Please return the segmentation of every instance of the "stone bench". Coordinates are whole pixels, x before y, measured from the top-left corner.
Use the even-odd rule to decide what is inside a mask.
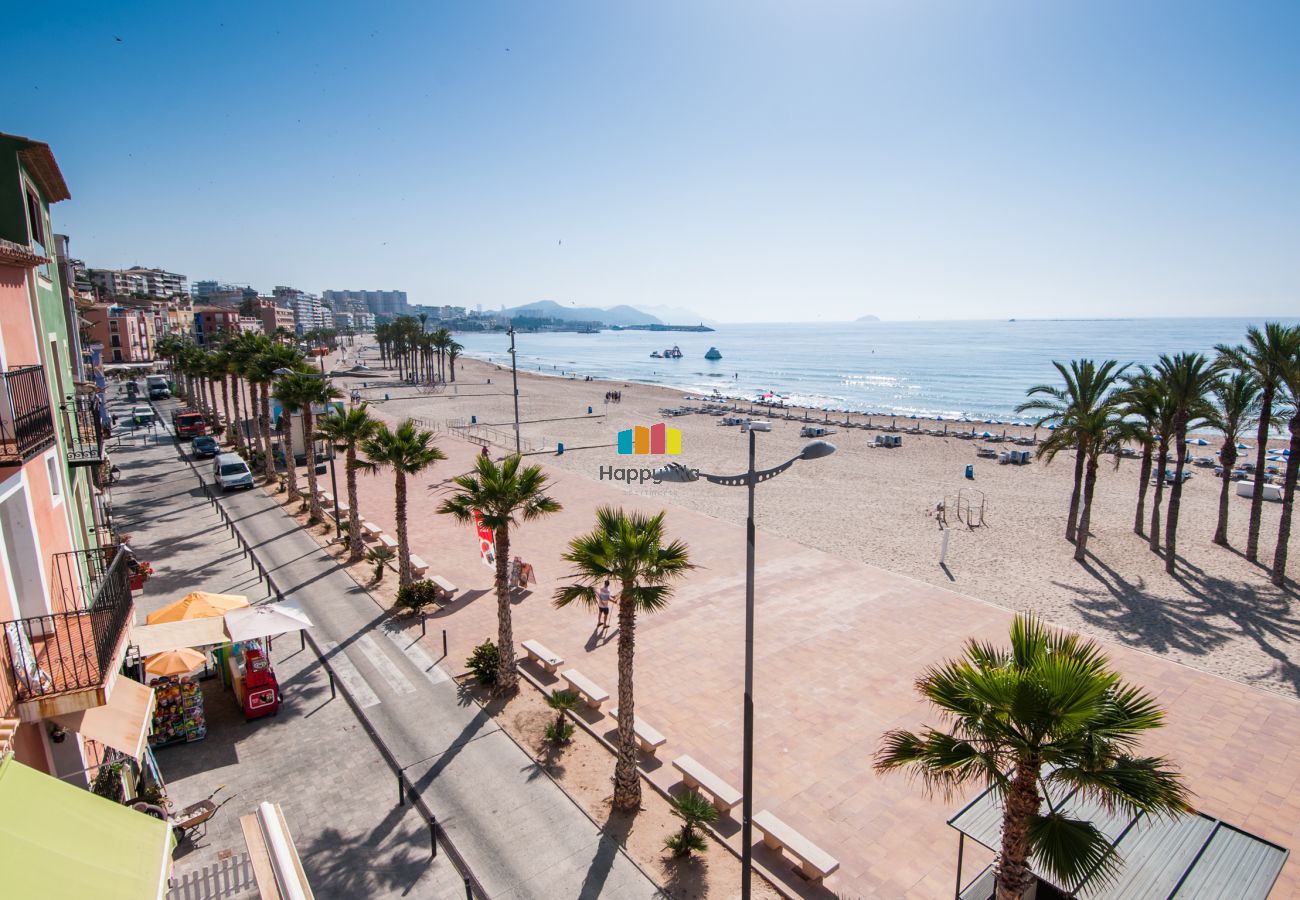
[[[655,756],[658,748],[666,744],[666,738],[654,728],[646,723],[638,716],[634,716],[634,735],[642,751],[650,756]],[[617,720],[619,709],[615,707],[610,710],[611,717]]]
[[[560,665],[564,664],[564,659],[536,640],[525,640],[521,645],[529,658],[537,662],[548,672],[554,674]]]
[[[754,816],[753,824],[763,835],[763,842],[770,849],[781,851],[798,862],[800,871],[809,881],[818,882],[839,869],[839,862],[766,809]]]
[[[321,490],[318,494],[321,505],[332,506],[334,502],[334,495],[328,491]]]
[[[559,675],[565,681],[569,689],[581,695],[590,708],[599,710],[602,704],[609,699],[609,694],[585,676],[575,669],[567,669]]]
[[[381,533],[378,538],[379,544],[384,547],[395,552],[398,550],[398,542],[392,537],[386,534]]]
[[[449,599],[454,596],[458,589],[454,584],[442,576],[434,575],[428,579],[441,591],[446,595],[445,599]]]
[[[682,755],[675,759],[672,764],[681,774],[687,788],[701,790],[712,798],[713,805],[722,813],[727,814],[742,801],[742,793],[730,785],[690,756]]]
[[[363,537],[367,540],[372,540],[378,538],[382,533],[382,529],[374,523],[364,519],[361,523],[361,528],[363,533]]]
[[[427,562],[416,555],[412,554],[409,559],[412,574],[417,577],[422,577],[429,567]]]

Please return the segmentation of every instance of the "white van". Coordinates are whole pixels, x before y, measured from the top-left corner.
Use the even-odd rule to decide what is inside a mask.
[[[232,453],[221,453],[215,457],[213,467],[213,478],[223,491],[251,488],[254,484],[252,474],[245,460],[236,454]]]

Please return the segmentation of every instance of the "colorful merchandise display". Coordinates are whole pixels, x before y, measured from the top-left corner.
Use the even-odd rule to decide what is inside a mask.
[[[207,730],[203,694],[197,679],[189,675],[157,677],[150,682],[155,692],[155,711],[153,719],[153,732],[149,738],[151,746],[160,747],[175,743],[196,741],[205,738]]]

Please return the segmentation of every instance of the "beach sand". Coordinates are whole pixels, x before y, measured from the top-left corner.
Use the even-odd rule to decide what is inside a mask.
[[[1300,610],[1293,587],[1281,591],[1269,582],[1267,571],[1243,558],[1249,501],[1232,494],[1229,549],[1212,545],[1220,483],[1211,469],[1196,467],[1183,490],[1177,574],[1166,575],[1163,562],[1133,530],[1139,460],[1123,459],[1116,468],[1108,460],[1099,471],[1087,564],[1077,564],[1063,535],[1074,456],[1064,453],[1051,464],[1005,465],[975,456],[982,441],[904,432],[900,449],[872,448],[877,432],[843,428],[830,438],[839,452],[826,459],[798,464],[757,490],[758,533],[770,532],[848,560],[875,565],[1014,610],[1034,611],[1054,623],[1285,695],[1300,696]],[[665,421],[682,431],[682,452],[674,461],[715,474],[744,472],[748,437],[711,416],[691,415],[663,420],[659,408],[690,405],[679,390],[627,383],[582,380],[519,372],[523,448],[553,448],[532,458],[582,477],[598,479],[602,467],[657,467],[673,457],[618,456],[614,448],[618,430]],[[430,425],[475,418],[499,443],[491,449],[498,457],[513,440],[510,371],[485,362],[459,359],[456,384],[433,396],[393,383],[361,391],[383,418],[418,417]],[[635,494],[654,497],[738,524],[745,519],[745,491],[705,484],[610,484]],[[795,456],[809,439],[799,437],[800,422],[777,419],[758,438],[758,466],[774,465]],[[941,534],[934,507],[945,500],[952,511],[959,496],[976,509],[983,505],[983,526],[972,529],[953,521],[945,569],[938,564]],[[1264,504],[1260,560],[1272,562],[1280,503]],[[1300,560],[1300,537],[1292,533],[1291,560]],[[621,403],[604,403],[608,390],[622,391]],[[978,423],[974,429],[1001,433],[1005,427]],[[1216,451],[1214,446],[1190,449],[1202,457]],[[974,481],[963,478],[966,465],[974,464]],[[973,426],[949,422],[950,432]],[[1011,443],[991,443],[994,450],[1010,449]],[[899,418],[900,430],[919,424]],[[889,417],[875,417],[876,425],[889,426]],[[941,431],[946,423],[919,423]],[[1032,430],[1006,427],[1011,435]],[[820,423],[826,413],[808,413]],[[562,441],[565,454],[552,452]]]

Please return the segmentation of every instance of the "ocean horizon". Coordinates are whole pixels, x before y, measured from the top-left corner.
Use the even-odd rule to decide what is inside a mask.
[[[536,373],[660,385],[692,393],[756,400],[770,393],[792,405],[839,410],[934,417],[1010,418],[1032,385],[1060,382],[1052,362],[1078,358],[1115,359],[1121,363],[1152,364],[1161,353],[1196,351],[1212,354],[1216,343],[1240,344],[1248,328],[1272,321],[1300,324],[1300,318],[1254,317],[955,320],[812,323],[715,324],[713,332],[604,331],[592,334],[567,332],[517,333],[518,368]],[[469,357],[508,364],[509,337],[502,333],[463,333],[456,335]],[[678,346],[681,359],[654,359],[649,354]],[[713,346],[722,354],[721,360],[706,360],[703,355]]]

